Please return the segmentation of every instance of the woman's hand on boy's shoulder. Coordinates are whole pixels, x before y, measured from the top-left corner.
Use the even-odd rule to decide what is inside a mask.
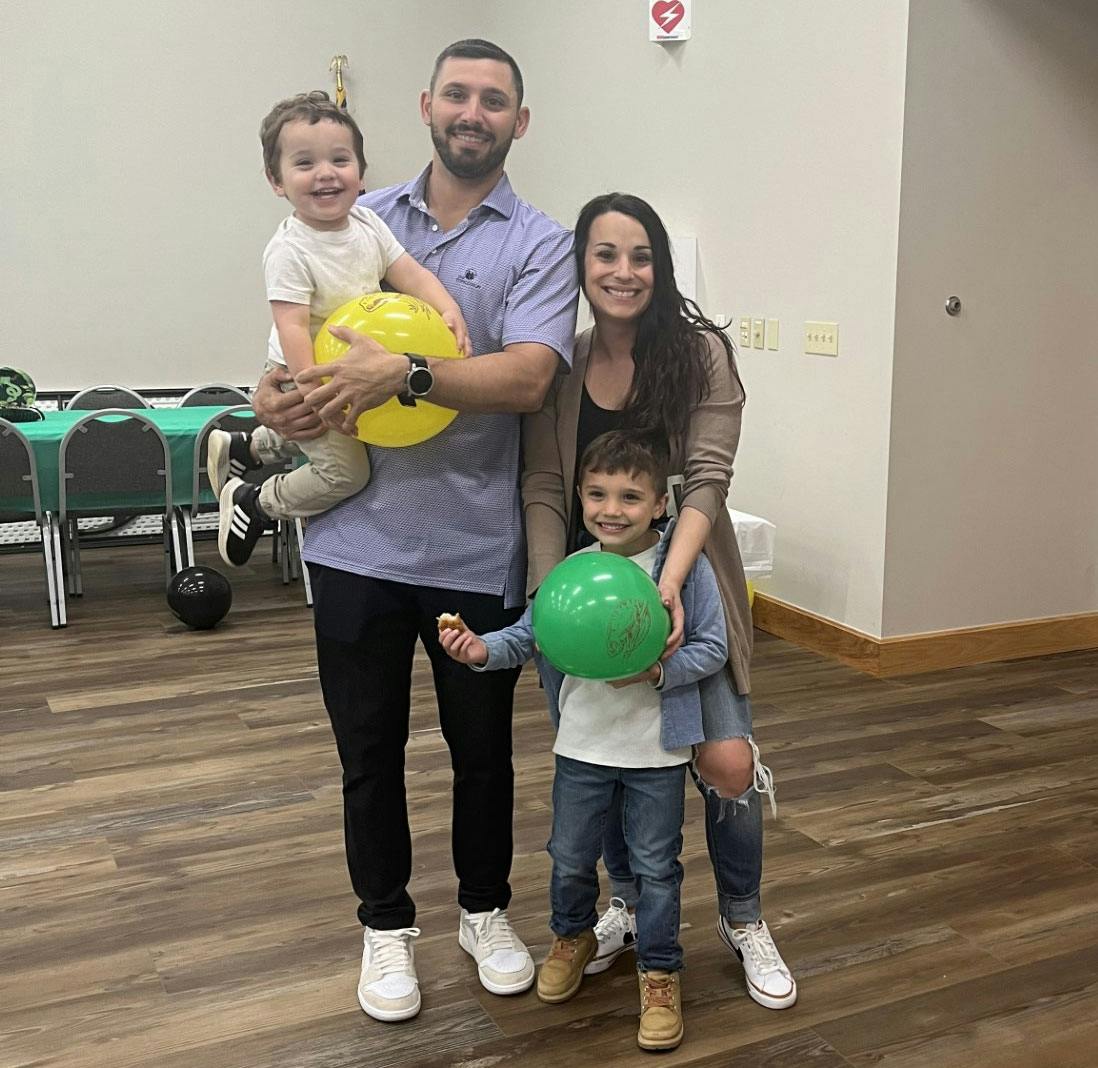
[[[669,613],[671,622],[671,629],[660,659],[665,660],[675,653],[683,644],[684,632],[684,611],[681,598],[681,590],[678,584],[662,579],[658,585],[661,601]]]

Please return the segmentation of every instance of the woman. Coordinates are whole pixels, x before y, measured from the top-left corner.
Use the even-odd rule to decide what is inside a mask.
[[[752,642],[751,619],[745,578],[732,523],[725,507],[745,397],[728,339],[676,287],[668,235],[652,206],[634,196],[614,192],[591,200],[581,211],[574,234],[580,282],[593,312],[594,326],[577,338],[572,374],[558,376],[540,412],[527,417],[524,429],[523,493],[530,563],[529,590],[535,590],[552,567],[583,543],[575,487],[575,467],[587,444],[602,432],[624,426],[656,428],[667,436],[674,470],[682,473],[674,493],[678,518],[660,583],[660,593],[673,618],[668,653],[682,641],[681,583],[704,548],[717,576],[726,615],[729,651],[728,672],[711,680],[705,699],[705,741],[697,747],[694,778],[705,799],[707,841],[717,885],[720,910],[718,933],[744,964],[749,995],[768,1008],[787,1008],[796,1001],[797,987],[761,917],[762,809],[758,790],[769,790],[769,772],[760,764],[751,733],[748,666]],[[633,941],[634,929],[630,909],[637,899],[619,820],[608,821],[604,857],[614,896],[598,925],[599,953],[587,971],[604,971]]]

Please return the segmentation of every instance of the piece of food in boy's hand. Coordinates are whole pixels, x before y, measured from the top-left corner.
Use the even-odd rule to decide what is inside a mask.
[[[466,630],[466,626],[459,613],[443,613],[437,619],[438,628],[440,633],[447,630],[454,630],[460,632]]]

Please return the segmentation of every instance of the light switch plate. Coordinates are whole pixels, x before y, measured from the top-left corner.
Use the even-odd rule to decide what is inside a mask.
[[[832,356],[838,356],[838,326],[836,322],[806,321],[804,329],[804,353],[813,354]]]

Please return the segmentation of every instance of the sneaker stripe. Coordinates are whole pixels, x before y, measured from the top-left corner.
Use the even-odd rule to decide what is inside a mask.
[[[253,486],[248,486],[237,479],[230,479],[223,488],[220,500],[218,547],[222,559],[232,567],[239,567],[246,563],[267,526],[266,522],[255,500],[257,489]]]
[[[235,505],[230,526],[232,533],[241,538],[247,537],[251,524],[251,519],[240,505]]]

